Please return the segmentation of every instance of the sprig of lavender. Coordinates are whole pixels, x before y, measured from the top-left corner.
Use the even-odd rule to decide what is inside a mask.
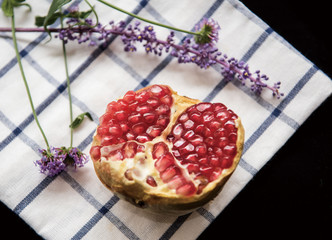
[[[36,166],[40,166],[40,172],[45,174],[49,176],[53,176],[58,174],[67,168],[67,166],[74,166],[75,168],[79,167],[83,167],[84,165],[89,159],[87,155],[83,153],[77,148],[72,148],[73,136],[73,129],[82,122],[82,118],[86,113],[80,115],[78,120],[73,120],[72,111],[72,105],[70,89],[70,84],[68,72],[68,67],[66,51],[65,47],[65,43],[63,43],[63,49],[68,91],[70,107],[71,133],[70,148],[63,147],[59,148],[50,147],[46,136],[39,122],[38,117],[36,113],[31,94],[19,53],[16,35],[15,20],[14,8],[21,6],[28,6],[30,10],[30,6],[25,3],[21,0],[4,0],[1,6],[2,10],[4,11],[5,15],[11,18],[11,29],[13,41],[16,57],[22,77],[28,97],[34,118],[41,133],[44,139],[47,149],[39,149],[39,153],[43,156],[41,159],[34,162]],[[73,123],[76,121],[76,124]]]
[[[284,94],[279,92],[280,86],[280,81],[271,86],[266,83],[269,79],[265,74],[261,74],[259,70],[252,72],[249,69],[249,65],[234,58],[229,58],[226,54],[222,54],[216,46],[218,39],[218,32],[220,28],[217,22],[212,19],[203,19],[195,28],[199,35],[186,37],[181,44],[176,44],[174,40],[174,33],[172,30],[165,41],[158,39],[152,25],[142,26],[139,21],[128,25],[123,21],[116,23],[112,20],[107,27],[100,24],[93,28],[87,26],[93,24],[92,19],[85,19],[86,25],[76,26],[78,19],[68,19],[66,28],[59,29],[59,33],[56,37],[66,42],[71,41],[76,41],[79,43],[89,42],[89,46],[94,46],[99,43],[106,44],[112,35],[119,35],[124,45],[124,50],[128,52],[133,52],[137,51],[137,43],[141,43],[147,53],[153,53],[159,56],[164,52],[168,53],[177,58],[179,63],[194,63],[200,67],[205,69],[218,64],[221,68],[221,75],[223,75],[226,81],[230,81],[234,79],[239,79],[244,86],[248,81],[251,84],[250,89],[257,94],[261,94],[262,90],[266,88],[272,91],[273,96],[280,98]]]

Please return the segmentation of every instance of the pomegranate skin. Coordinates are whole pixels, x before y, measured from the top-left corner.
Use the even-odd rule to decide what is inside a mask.
[[[193,167],[196,163],[191,164],[188,170],[193,169],[191,174],[186,173],[184,167],[178,164],[178,159],[172,151],[174,141],[170,140],[172,136],[172,130],[178,121],[189,121],[182,114],[186,112],[192,106],[200,103],[201,101],[179,95],[169,87],[165,85],[154,85],[139,90],[135,93],[140,95],[140,99],[148,99],[143,93],[148,89],[154,87],[153,92],[160,95],[160,86],[164,89],[169,89],[172,100],[165,96],[160,102],[172,103],[169,111],[166,107],[159,107],[157,111],[164,109],[161,115],[165,118],[165,112],[168,111],[170,115],[169,123],[163,129],[155,128],[159,130],[153,132],[153,136],[142,142],[128,138],[127,142],[135,142],[136,154],[133,160],[129,160],[122,156],[119,149],[130,149],[130,153],[124,155],[129,156],[133,156],[133,143],[129,147],[121,141],[113,144],[111,148],[102,145],[102,140],[97,130],[93,140],[92,146],[90,151],[96,173],[101,182],[116,195],[138,207],[146,209],[150,211],[170,215],[182,215],[192,211],[202,206],[212,200],[218,195],[238,164],[242,154],[244,138],[244,130],[240,118],[235,115],[233,121],[235,130],[229,138],[232,144],[236,146],[233,155],[233,160],[229,163],[215,175],[205,182],[203,187],[196,182],[202,175],[198,174],[193,182],[190,182],[190,176],[192,176],[198,167]],[[110,158],[101,157],[104,152],[111,151],[117,148],[115,156],[120,155],[119,161],[115,161]],[[161,151],[170,151],[164,156],[160,156],[153,146],[162,145]],[[178,191],[169,187],[172,183],[178,186],[179,182],[183,187]],[[180,179],[177,181],[170,181],[174,174],[180,174]],[[133,99],[133,93],[131,90],[123,99]],[[144,175],[144,168],[149,170],[148,176],[150,181],[140,175]],[[161,164],[157,157],[167,159],[168,162]],[[111,130],[117,134],[118,125],[112,126]],[[196,159],[192,154],[187,158],[193,161]],[[192,126],[192,122],[187,122],[188,129]],[[173,156],[177,165],[172,165],[173,161],[171,156]],[[184,191],[187,195],[176,194]],[[202,106],[200,110],[208,108],[208,106]],[[200,141],[199,137],[195,136],[196,141]],[[209,114],[205,114],[207,119],[209,120]],[[145,111],[142,107],[138,111]],[[97,153],[97,148],[102,154]],[[157,102],[156,99],[150,102]],[[203,150],[198,150],[200,154]],[[195,184],[195,189],[191,189]]]

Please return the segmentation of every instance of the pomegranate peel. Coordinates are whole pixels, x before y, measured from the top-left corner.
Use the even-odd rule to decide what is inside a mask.
[[[221,103],[204,103],[200,101],[179,95],[169,87],[164,85],[154,85],[142,89],[136,92],[130,91],[125,94],[124,98],[110,103],[105,114],[100,119],[100,123],[95,134],[90,152],[96,173],[102,183],[114,193],[137,206],[149,209],[155,212],[184,214],[204,205],[218,194],[235,169],[241,157],[244,139],[244,130],[239,117]]]

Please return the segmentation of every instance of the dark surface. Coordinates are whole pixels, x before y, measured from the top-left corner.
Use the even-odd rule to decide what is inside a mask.
[[[331,181],[332,171],[332,143],[331,139],[332,133],[329,116],[332,108],[332,101],[330,96],[309,118],[271,160],[259,172],[206,230],[202,234],[198,239],[224,239],[248,237],[269,239],[279,237],[285,239],[306,237],[306,240],[313,236],[317,239],[329,239],[331,235],[330,228],[332,224],[332,185]],[[332,20],[328,17],[329,6],[323,5],[323,1],[308,2],[296,0],[281,0],[277,1],[259,0],[244,0],[243,3],[271,27],[275,31],[282,36],[323,71],[331,77],[332,75],[330,33]],[[14,240],[23,235],[26,239],[39,239],[35,232],[10,210],[0,203],[1,216],[3,220],[1,226],[3,236],[7,235]],[[16,231],[10,230],[15,226]]]

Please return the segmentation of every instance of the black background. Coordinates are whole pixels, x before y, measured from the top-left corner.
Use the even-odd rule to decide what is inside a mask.
[[[233,237],[237,239],[244,237],[262,238],[267,239],[279,237],[286,238],[295,237],[296,239],[313,237],[317,239],[327,239],[331,238],[332,216],[332,143],[331,139],[332,135],[330,115],[332,108],[331,96],[317,109],[279,151],[258,173],[204,232],[200,235],[199,239],[220,239]],[[275,31],[283,37],[331,78],[332,74],[331,56],[332,52],[331,44],[332,34],[331,28],[332,21],[329,15],[329,6],[327,1],[318,1],[280,0],[276,1],[262,0],[242,0],[244,4],[264,21]],[[1,224],[2,235],[15,239],[23,235],[25,239],[36,239],[40,238],[28,225],[0,202]]]

